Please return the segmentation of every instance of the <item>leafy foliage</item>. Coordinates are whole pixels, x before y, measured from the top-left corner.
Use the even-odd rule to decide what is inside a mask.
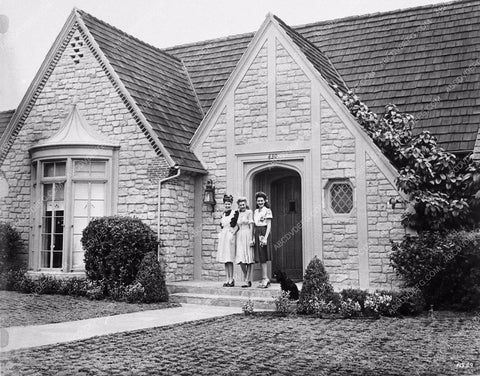
[[[403,224],[419,230],[475,227],[480,219],[480,164],[467,157],[461,160],[437,145],[436,139],[429,132],[425,131],[417,135],[413,135],[414,117],[409,114],[401,113],[395,105],[388,103],[382,116],[376,116],[351,90],[344,94],[336,85],[332,85],[336,93],[358,122],[395,167],[399,170],[399,176],[397,180],[397,188],[409,195],[414,210],[405,212]]]
[[[16,256],[23,250],[23,244],[20,235],[17,230],[7,223],[0,222],[0,275],[4,276],[10,269],[18,269],[19,267]],[[5,286],[5,282],[0,282],[1,285]],[[0,278],[3,280],[5,278]]]
[[[319,258],[315,256],[308,265],[303,279],[303,283],[299,298],[298,307],[299,313],[311,314],[316,313],[318,305],[322,302],[328,304],[333,298],[333,287],[329,281],[329,277],[325,269],[323,264]]]
[[[439,232],[421,232],[418,237],[406,236],[401,243],[392,243],[391,264],[397,273],[404,280],[405,286],[420,290],[427,304],[432,304],[437,308],[468,310],[480,309],[480,232],[452,231],[447,233]]]
[[[159,262],[155,251],[146,254],[142,261],[137,275],[135,281],[138,284],[144,289],[144,295],[141,301],[147,303],[160,302],[164,302],[168,301],[169,297],[166,285],[164,272],[160,262]]]
[[[88,279],[95,281],[104,281],[110,288],[129,285],[134,282],[144,255],[150,252],[157,252],[157,241],[153,230],[137,218],[113,216],[93,219],[84,230],[81,241],[85,252],[85,266]]]

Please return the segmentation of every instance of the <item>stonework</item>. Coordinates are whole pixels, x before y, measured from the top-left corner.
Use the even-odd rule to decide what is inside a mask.
[[[366,159],[367,185],[367,199],[368,235],[369,268],[370,286],[371,289],[390,289],[398,286],[398,281],[393,270],[389,264],[389,254],[391,249],[390,240],[401,241],[405,231],[401,223],[402,214],[405,210],[404,205],[398,204],[393,208],[388,202],[390,198],[397,199],[401,199],[396,189],[386,178],[384,173],[382,172],[371,158],[367,155]]]
[[[194,237],[194,175],[187,173],[182,173],[179,177],[167,182],[162,185],[161,194],[162,199],[161,210],[161,225],[160,230],[161,252],[164,258],[166,267],[166,277],[168,281],[192,280],[194,267],[193,261]]]
[[[476,140],[474,147],[473,153],[472,154],[472,158],[477,161],[480,161],[480,127],[479,127]]]
[[[34,211],[39,207],[31,195],[31,162],[28,149],[38,142],[47,139],[57,132],[60,126],[75,104],[90,126],[97,132],[111,140],[120,142],[118,180],[112,183],[118,187],[118,199],[117,214],[121,215],[136,216],[156,230],[158,188],[151,178],[151,173],[147,167],[151,161],[157,159],[158,165],[163,166],[166,173],[167,163],[163,157],[158,157],[127,108],[107,75],[84,42],[78,29],[73,36],[40,93],[6,157],[0,169],[7,179],[9,190],[8,195],[0,200],[1,219],[12,223],[20,232],[27,244]],[[72,42],[81,42],[81,56],[73,51]],[[73,54],[78,60],[74,61]]]
[[[217,205],[213,214],[209,206],[203,205],[202,216],[202,253],[201,257],[202,263],[202,278],[208,280],[217,280],[224,275],[224,265],[216,262],[216,250],[218,234],[220,229],[219,225],[222,212],[222,203],[223,195],[226,191],[226,170],[227,166],[226,161],[227,152],[226,147],[226,110],[224,109],[203,144],[201,159],[205,167],[209,173],[204,179],[202,186],[205,186],[206,180],[210,179],[214,182],[216,189],[216,197]]]
[[[321,163],[322,189],[324,198],[322,211],[323,223],[323,238],[322,251],[324,264],[335,286],[343,286],[358,287],[359,281],[359,263],[356,207],[355,203],[351,212],[347,214],[340,214],[334,213],[330,205],[329,189],[332,183],[338,181],[347,182],[355,188],[355,169],[356,165],[355,156],[355,138],[342,122],[324,99],[321,99]]]
[[[265,44],[260,50],[235,91],[234,99],[235,103],[235,144],[246,144],[252,142],[258,142],[267,138],[268,129],[267,120],[267,81],[268,77],[267,72],[267,45]]]
[[[277,40],[276,45],[276,140],[293,141],[308,141],[311,137],[311,84],[309,79],[297,63],[293,59],[283,46]]]

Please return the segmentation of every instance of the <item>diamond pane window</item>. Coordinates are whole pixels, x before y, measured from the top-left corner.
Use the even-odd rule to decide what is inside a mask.
[[[353,208],[353,189],[350,184],[346,183],[335,183],[331,185],[330,192],[330,201],[332,209],[335,213],[344,214],[350,213]]]

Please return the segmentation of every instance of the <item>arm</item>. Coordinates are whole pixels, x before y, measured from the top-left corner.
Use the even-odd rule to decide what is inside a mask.
[[[267,219],[267,227],[265,235],[265,241],[267,241],[269,235],[271,230],[271,219]]]

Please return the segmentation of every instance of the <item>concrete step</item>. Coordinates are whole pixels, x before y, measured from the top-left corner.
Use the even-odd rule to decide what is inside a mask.
[[[260,281],[254,282],[250,288],[244,288],[240,287],[244,282],[237,282],[237,287],[223,287],[223,282],[201,281],[184,281],[180,282],[171,282],[167,284],[171,301],[179,303],[202,304],[216,306],[221,306],[242,307],[250,298],[254,304],[254,309],[265,310],[275,310],[275,298],[282,292],[279,283],[272,283],[270,288],[256,288]]]
[[[241,307],[250,299],[253,303],[254,310],[275,310],[275,301],[273,297],[257,297],[241,296],[229,295],[207,294],[184,292],[179,292],[170,294],[170,302],[180,303],[197,304],[215,306]]]

